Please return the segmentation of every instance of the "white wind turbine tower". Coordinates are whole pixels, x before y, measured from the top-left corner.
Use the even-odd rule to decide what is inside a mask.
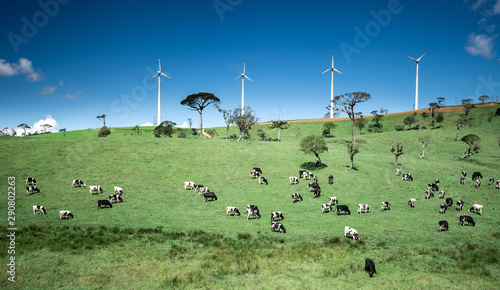
[[[158,77],[158,112],[157,121],[157,125],[160,125],[161,123],[161,103],[160,84],[160,75],[162,75],[170,79],[172,79],[172,78],[161,72],[161,68],[160,57],[159,59],[159,69],[155,75],[149,80],[151,80],[156,77]]]
[[[246,78],[252,82],[255,83],[250,78],[245,75],[245,70],[246,62],[244,62],[244,69],[242,74],[238,77],[233,80],[234,81],[241,77],[242,81],[242,101],[241,116],[245,115],[244,114],[244,79]]]
[[[334,83],[334,71],[335,71],[343,75],[343,73],[338,70],[334,68],[334,56],[332,53],[332,67],[326,70],[322,73],[319,75],[321,75],[331,70],[331,92],[330,111],[330,118],[333,118],[333,101]]]
[[[417,110],[418,108],[418,66],[419,62],[424,55],[428,53],[426,51],[424,54],[417,59],[411,57],[406,55],[405,56],[415,61],[416,61],[416,80],[415,97],[415,105],[414,109]]]

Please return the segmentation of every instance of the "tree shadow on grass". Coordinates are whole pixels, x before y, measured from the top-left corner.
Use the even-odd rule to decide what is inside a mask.
[[[323,163],[319,165],[318,166],[317,162],[307,162],[302,164],[301,163],[301,168],[305,169],[306,170],[320,170],[325,168],[328,167],[326,164]]]

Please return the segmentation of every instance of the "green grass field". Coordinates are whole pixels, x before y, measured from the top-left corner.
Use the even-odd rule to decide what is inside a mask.
[[[472,126],[460,129],[460,137],[474,132],[484,140],[483,150],[468,159],[458,160],[468,145],[455,141],[457,113],[446,113],[442,128],[431,129],[430,120],[421,121],[428,129],[395,132],[395,124],[402,124],[405,116],[384,117],[383,133],[354,132],[361,151],[354,159],[355,170],[349,170],[349,159],[344,142],[350,139],[350,122],[340,121],[331,138],[326,139],[329,150],[321,155],[323,167],[313,168],[316,158],[298,151],[300,139],[311,134],[321,135],[322,123],[295,123],[281,133],[281,142],[258,141],[257,129],[263,129],[269,137],[277,138],[277,131],[258,125],[251,132],[252,142],[225,139],[225,128],[216,128],[220,136],[214,139],[199,139],[187,132],[187,138],[154,138],[151,127],[143,129],[141,135],[132,134],[131,128],[112,128],[112,134],[105,138],[97,138],[98,130],[84,130],[27,137],[0,137],[0,178],[4,195],[0,208],[7,229],[7,181],[10,176],[16,177],[16,283],[8,281],[8,237],[2,233],[0,257],[3,265],[0,288],[186,288],[305,288],[309,289],[354,287],[368,289],[477,288],[500,289],[500,206],[500,190],[488,185],[488,177],[500,178],[500,147],[496,138],[500,133],[500,117],[494,117],[490,128],[484,115],[497,107],[471,110]],[[457,212],[454,205],[445,215],[439,214],[439,206],[445,200],[424,200],[427,183],[439,179],[447,197],[465,200],[464,212]],[[307,190],[308,180],[289,186],[288,176],[298,176],[299,169],[308,169],[318,176],[323,195],[316,199]],[[326,203],[331,195],[351,208],[352,215],[321,214],[321,204]],[[231,217],[225,215],[226,206],[237,206],[243,213],[247,204],[258,205],[263,218],[247,221],[246,215]],[[124,188],[124,202],[107,209],[97,209],[97,200],[107,198],[115,185]],[[184,190],[184,180],[206,185],[219,196],[217,201],[207,202],[192,190]],[[472,214],[477,226],[458,226],[458,218],[474,203],[484,204],[483,216]],[[282,210],[287,234],[271,232],[269,213]],[[82,179],[89,185],[101,185],[105,193],[91,196],[87,188],[71,188],[72,179]],[[389,148],[392,141],[405,140],[405,150],[396,167]],[[29,176],[36,177],[41,193],[26,195],[24,179]],[[265,186],[250,178],[251,167],[260,167],[270,184]],[[363,269],[367,256],[376,261],[377,273],[371,280]],[[361,240],[355,241],[343,237],[344,225],[358,229]],[[421,159],[418,137],[429,135],[432,142]],[[473,171],[480,171],[484,178],[480,189],[475,189],[470,178]],[[414,175],[414,181],[405,182],[394,174],[397,167]],[[372,212],[365,214],[356,214],[357,203],[369,203]],[[47,216],[32,214],[32,205],[43,205],[47,210]],[[59,220],[59,210],[71,210],[75,219]],[[450,231],[437,232],[440,219],[450,222]],[[293,204],[290,194],[300,192],[305,200]],[[380,211],[381,201],[391,201],[392,211]],[[464,186],[459,184],[461,170],[469,172]],[[417,199],[416,208],[410,208],[406,202],[412,197]],[[327,176],[334,175],[334,185],[327,185]],[[237,134],[237,129],[231,127],[229,134]]]

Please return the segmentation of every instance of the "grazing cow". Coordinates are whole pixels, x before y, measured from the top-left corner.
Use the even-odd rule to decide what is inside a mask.
[[[204,187],[204,185],[199,184],[195,184],[194,187],[193,187],[196,193],[198,192],[200,188]]]
[[[321,206],[323,215],[325,212],[326,211],[331,212],[332,210],[332,208],[330,204],[322,204]]]
[[[217,197],[214,192],[208,192],[203,194],[204,200],[206,202],[210,200],[210,201],[217,200]]]
[[[458,200],[457,202],[457,206],[456,210],[459,211],[463,210],[464,202],[462,200]]]
[[[28,183],[31,185],[37,185],[37,182],[35,178],[33,177],[28,177],[24,180],[26,181],[26,185],[28,185]]]
[[[387,202],[381,202],[381,209],[382,211],[387,210],[391,210],[391,206],[390,202],[386,201]]]
[[[475,182],[476,182],[475,187],[478,188],[479,188],[481,184],[481,180],[480,179],[476,179]]]
[[[416,200],[415,198],[411,198],[407,203],[409,203],[407,204],[411,206],[410,207],[414,208],[415,206]]]
[[[364,213],[370,212],[370,208],[369,208],[368,204],[358,204],[357,213],[360,214],[362,210],[363,212],[364,210]]]
[[[234,214],[234,216],[238,215],[239,216],[241,215],[239,209],[236,207],[231,206],[227,206],[226,215],[227,216],[233,214]]]
[[[207,187],[201,186],[203,187],[199,187],[198,189],[199,195],[210,192],[209,188]]]
[[[401,169],[400,168],[396,168],[396,176],[402,175],[401,174]]]
[[[261,184],[261,185],[265,183],[265,185],[268,185],[268,182],[266,178],[262,176],[259,176],[259,184]]]
[[[115,194],[119,194],[119,195],[123,196],[123,189],[121,187],[115,186],[114,188],[114,192]]]
[[[74,218],[74,215],[69,211],[65,210],[61,210],[60,213],[60,219],[65,219]]]
[[[247,205],[246,209],[247,215],[247,220],[249,220],[250,216],[252,216],[256,218],[260,218],[261,216],[258,207],[255,205]]]
[[[303,170],[299,170],[299,178],[303,178],[303,174],[307,172],[308,171]]]
[[[449,198],[446,198],[446,203],[448,207],[454,206],[453,205],[453,200],[450,196]]]
[[[328,184],[331,185],[333,184],[333,179],[334,179],[333,175],[329,175],[328,180]]]
[[[441,190],[439,193],[439,199],[443,199],[446,193],[444,190]]]
[[[447,204],[441,204],[440,207],[440,214],[445,214],[448,207]]]
[[[403,182],[404,181],[408,181],[407,180],[413,181],[413,178],[411,174],[409,173],[404,173],[402,177]]]
[[[365,271],[369,273],[369,276],[370,278],[373,277],[373,274],[376,273],[375,264],[373,260],[369,258],[368,257],[365,261]]]
[[[465,184],[465,178],[466,177],[462,176],[460,182],[460,184],[463,184],[461,185]]]
[[[467,222],[467,225],[471,225],[472,223],[472,226],[475,226],[475,223],[472,217],[467,215],[460,215],[459,218],[459,225],[464,226],[464,222]]]
[[[303,179],[309,179],[309,180],[313,178],[314,176],[312,172],[303,172]]]
[[[489,186],[493,186],[495,181],[496,180],[492,177],[490,177],[489,180]]]
[[[329,203],[330,205],[334,204],[332,205],[337,205],[338,203],[337,197],[329,197]]]
[[[336,206],[337,210],[337,215],[341,215],[342,213],[343,212],[349,215],[351,214],[351,213],[347,205],[338,205]]]
[[[196,186],[194,182],[188,181],[186,182],[184,182],[184,187],[186,191],[188,187],[191,189],[192,189]]]
[[[496,183],[496,187],[494,188],[499,189],[500,189],[500,180],[497,180]]]
[[[84,183],[82,180],[73,180],[72,185],[72,187],[86,187],[85,181]]]
[[[316,184],[318,181],[318,177],[317,176],[313,176],[313,180]]]
[[[430,189],[429,188],[426,192],[426,196],[425,199],[430,199],[431,197],[434,198],[434,195],[432,190]]]
[[[35,192],[41,193],[39,192],[41,191],[37,188],[36,184],[35,186],[26,187],[26,194],[31,194]]]
[[[254,166],[253,171],[260,173],[258,174],[262,174],[262,170],[260,168],[256,167],[255,168]]]
[[[98,203],[97,208],[99,209],[103,207],[105,208],[110,207],[108,208],[112,208],[112,203],[108,200],[99,200],[97,201]]]
[[[317,183],[309,183],[308,186],[309,191],[312,191],[310,190],[314,191],[314,189],[319,188],[320,188],[319,184]]]
[[[465,178],[467,175],[466,171],[462,171],[461,173],[461,177]]]
[[[476,213],[479,213],[479,215],[482,215],[482,213],[484,206],[482,205],[477,204],[473,204],[471,208],[469,208],[468,212],[471,212],[472,211]]]
[[[303,199],[300,194],[301,193],[295,193],[293,194],[292,195],[292,202],[294,203],[300,200],[301,202]]]
[[[39,210],[41,213],[42,214],[46,215],[44,214],[46,214],[46,210],[45,210],[44,206],[42,206],[34,205],[33,208],[33,212],[35,216]]]
[[[272,212],[270,216],[271,217],[271,221],[279,220],[283,220],[284,218],[283,214],[281,213],[283,212]]]
[[[94,192],[98,193],[96,194],[101,194],[103,192],[102,188],[98,185],[94,185],[96,186],[89,186],[89,190],[91,195],[93,195]]]
[[[346,226],[345,225],[344,236],[346,237],[350,236],[354,239],[352,240],[358,240],[360,239],[357,231],[353,228]]]
[[[286,230],[283,224],[278,222],[272,221],[271,224],[271,229],[273,232],[278,230],[281,233],[286,233]]]
[[[475,181],[477,179],[481,178],[481,179],[483,178],[480,172],[474,172],[472,176],[472,180]]]
[[[439,191],[439,185],[434,183],[428,183],[428,189],[430,189],[434,191]]]
[[[439,179],[436,179],[435,182],[435,183],[439,188],[440,183]]]
[[[445,230],[449,230],[449,225],[447,221],[440,221],[438,222],[439,228],[440,233],[443,229]]]
[[[254,179],[259,177],[260,175],[261,174],[257,171],[251,171],[251,179]]]
[[[117,194],[113,195],[109,195],[108,199],[112,204],[113,200],[117,203],[119,202],[123,202],[123,200],[121,196],[119,195],[121,194]]]
[[[314,198],[316,198],[320,197],[321,193],[321,189],[319,188],[315,188],[313,192],[314,196]]]
[[[299,179],[296,177],[289,177],[289,181],[290,185],[295,184],[299,184]]]

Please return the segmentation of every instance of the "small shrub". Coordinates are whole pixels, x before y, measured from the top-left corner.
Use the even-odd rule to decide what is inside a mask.
[[[231,135],[230,134],[229,139],[238,139],[237,135],[235,134]]]
[[[104,137],[108,136],[111,132],[109,128],[105,127],[102,127],[99,132],[98,135],[98,137]]]
[[[178,138],[186,138],[186,133],[184,131],[180,131],[178,135]]]
[[[396,131],[404,131],[404,128],[406,128],[402,125],[397,125],[395,128]]]
[[[426,126],[422,126],[421,129],[427,129],[427,127]]]
[[[215,138],[219,135],[217,131],[214,129],[208,129],[203,131],[205,131],[205,132],[214,138]]]
[[[192,132],[192,135],[197,135],[197,132],[195,128],[191,128]]]

